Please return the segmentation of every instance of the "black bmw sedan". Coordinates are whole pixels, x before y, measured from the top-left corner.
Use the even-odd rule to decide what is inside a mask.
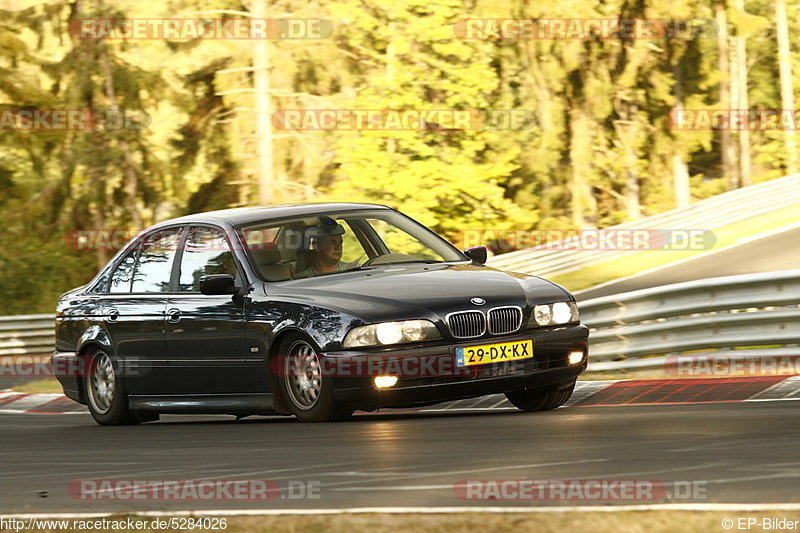
[[[87,405],[96,422],[105,425],[153,421],[161,414],[213,413],[239,416],[275,414],[294,415],[305,422],[345,419],[358,410],[425,405],[501,392],[522,411],[550,410],[564,404],[572,393],[577,376],[586,369],[588,328],[580,324],[575,299],[562,287],[534,276],[501,271],[485,266],[486,248],[478,247],[461,252],[429,229],[391,208],[367,204],[329,203],[221,210],[169,220],[145,230],[124,247],[90,283],[63,294],[56,305],[56,350],[52,359],[67,397]]]

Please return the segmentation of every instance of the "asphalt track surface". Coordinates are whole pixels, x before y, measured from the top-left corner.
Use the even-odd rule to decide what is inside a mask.
[[[800,228],[796,228],[717,252],[702,256],[683,263],[672,265],[651,273],[636,276],[596,288],[580,291],[576,297],[580,301],[663,285],[715,277],[793,269],[800,268]]]
[[[0,514],[54,512],[163,511],[225,509],[308,509],[362,507],[434,506],[605,505],[640,503],[788,503],[800,502],[800,462],[794,449],[800,438],[800,403],[793,401],[611,406],[573,406],[546,413],[526,414],[512,410],[359,416],[350,423],[302,424],[292,418],[262,417],[234,422],[231,417],[163,417],[161,422],[135,427],[100,428],[86,415],[0,415]],[[659,285],[709,277],[795,268],[800,264],[800,229],[796,229],[580,294],[579,300]],[[187,480],[192,479],[265,479],[275,481],[282,491],[269,501],[139,501],[103,499],[88,502],[73,498],[66,492],[70,482],[85,479]],[[577,479],[648,480],[661,483],[677,497],[649,501],[469,500],[459,499],[452,488],[458,481],[506,479],[564,480]],[[293,499],[287,488],[304,484],[318,492],[318,497]],[[702,492],[677,496],[676,488],[694,482]]]
[[[131,427],[99,427],[86,415],[0,415],[0,447],[3,467],[0,473],[0,513],[214,510],[219,509],[306,509],[387,506],[493,506],[658,503],[788,503],[800,501],[800,461],[795,450],[800,437],[800,403],[792,400],[734,403],[566,407],[550,412],[529,414],[516,411],[362,415],[346,423],[302,424],[292,418],[264,417],[235,421],[230,417],[163,417],[160,422]],[[697,482],[703,491],[666,501],[467,501],[456,496],[452,486],[460,480],[525,479],[545,480],[594,479],[655,480],[672,489],[684,482]],[[191,479],[270,479],[279,485],[282,494],[269,501],[128,501],[112,500],[84,501],[67,496],[69,482],[82,479],[186,480]],[[316,487],[318,498],[288,499],[289,482]]]

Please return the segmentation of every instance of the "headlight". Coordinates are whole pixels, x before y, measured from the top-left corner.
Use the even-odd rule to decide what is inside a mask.
[[[389,322],[387,323],[381,323],[376,325],[375,328],[376,337],[378,342],[385,345],[391,344],[395,344],[402,341],[404,337],[402,323],[398,322]]]
[[[567,302],[558,302],[553,304],[553,313],[552,315],[554,324],[562,324],[567,323],[571,320],[572,312],[570,307]]]
[[[551,304],[542,304],[534,306],[528,324],[529,327],[545,326],[552,325],[559,325],[579,321],[578,308],[573,300],[568,302],[558,302]]]
[[[348,332],[343,342],[343,348],[349,348],[398,344],[442,338],[434,324],[427,320],[407,320],[395,322],[387,322],[356,327]]]
[[[571,321],[574,322],[579,322],[580,318],[579,317],[579,310],[576,302],[574,301],[570,301],[569,304],[572,314]]]
[[[551,324],[552,316],[552,311],[550,305],[535,305],[532,315],[537,325],[543,326]]]

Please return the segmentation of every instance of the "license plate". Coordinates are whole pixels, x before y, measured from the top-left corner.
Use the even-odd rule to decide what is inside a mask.
[[[456,365],[460,367],[474,365],[495,363],[507,361],[525,359],[533,357],[533,340],[523,340],[510,342],[482,345],[460,348],[456,348]]]

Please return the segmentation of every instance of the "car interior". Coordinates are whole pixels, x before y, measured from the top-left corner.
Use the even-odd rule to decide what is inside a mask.
[[[298,279],[298,273],[306,272],[313,263],[314,253],[314,241],[312,228],[316,229],[322,224],[333,224],[334,219],[325,216],[291,220],[278,225],[249,228],[245,237],[251,262],[264,281],[273,282]],[[390,244],[380,225],[383,221],[355,217],[351,218],[335,218],[335,222],[345,227],[342,261],[354,267],[368,263],[373,265],[412,260],[437,260],[435,256],[415,250],[410,253],[392,253],[407,249],[408,244],[413,242],[413,236],[410,242]]]
[[[282,281],[295,278],[295,274],[306,270],[311,264],[313,257],[313,251],[308,247],[307,230],[320,224],[320,217],[311,217],[309,218],[291,222],[276,228],[269,228],[269,230],[259,230],[264,234],[273,234],[275,239],[271,242],[260,242],[258,246],[249,245],[249,255],[259,273],[265,281]]]

